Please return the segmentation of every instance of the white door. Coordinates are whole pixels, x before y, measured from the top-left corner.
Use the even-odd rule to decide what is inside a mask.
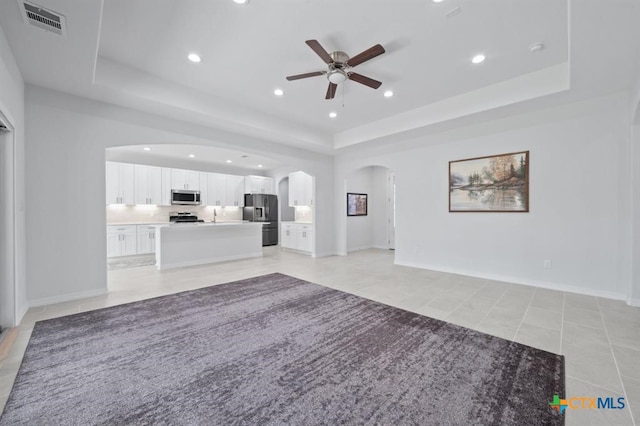
[[[395,251],[395,204],[396,192],[395,173],[389,171],[388,175],[387,196],[387,215],[388,223],[387,227],[388,233],[388,248]]]

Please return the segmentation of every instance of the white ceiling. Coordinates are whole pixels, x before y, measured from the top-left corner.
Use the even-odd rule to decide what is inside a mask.
[[[132,157],[136,159],[141,159],[147,156],[151,158],[155,158],[178,159],[184,162],[205,163],[212,164],[229,168],[238,168],[248,170],[255,172],[267,171],[276,168],[280,164],[270,158],[262,155],[218,147],[204,146],[200,145],[156,144],[148,145],[137,145],[108,148],[111,153],[119,153],[126,157],[127,152]]]
[[[0,21],[25,79],[29,83],[284,144],[327,153],[346,146],[392,137],[465,117],[467,121],[478,112],[500,110],[509,105],[535,105],[535,100],[551,96],[558,103],[629,89],[637,77],[640,41],[639,0],[445,0],[439,3],[426,0],[252,0],[245,6],[226,0],[33,0],[37,4],[65,15],[68,27],[66,39],[24,24],[16,0],[0,1]],[[352,81],[340,84],[335,100],[324,100],[328,82],[324,76],[288,82],[285,76],[327,69],[322,61],[304,42],[316,38],[327,51],[342,50],[352,56],[380,42],[387,53],[358,66],[354,71],[384,82],[377,91]],[[185,56],[194,50],[204,58],[200,64],[190,63]],[[477,66],[469,61],[479,51],[488,58]],[[539,41],[545,49],[531,54],[528,46]],[[286,91],[281,99],[272,94],[276,87]],[[391,99],[381,96],[388,88],[396,93]],[[328,117],[330,110],[339,113],[335,120]],[[446,16],[457,7],[461,13]]]

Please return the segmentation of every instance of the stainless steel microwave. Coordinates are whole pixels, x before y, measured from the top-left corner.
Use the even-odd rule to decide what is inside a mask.
[[[201,198],[200,191],[188,190],[177,190],[173,189],[175,190],[171,190],[171,205],[201,205]]]

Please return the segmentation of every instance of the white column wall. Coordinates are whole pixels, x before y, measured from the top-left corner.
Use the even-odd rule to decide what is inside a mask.
[[[7,217],[3,218],[13,223],[8,225],[14,229],[9,234],[2,237],[13,241],[2,241],[8,252],[4,256],[6,263],[4,276],[0,277],[3,286],[8,286],[2,288],[2,297],[8,296],[14,300],[11,304],[10,312],[6,312],[8,319],[3,319],[3,323],[18,323],[27,310],[27,292],[25,258],[25,152],[24,95],[24,82],[2,28],[0,28],[0,109],[14,127],[13,131],[2,138],[4,145],[2,151],[6,167],[3,167],[4,176],[2,178],[3,192],[2,205]]]
[[[471,127],[462,126],[454,131],[393,143],[382,142],[341,150],[336,159],[336,189],[356,170],[369,165],[383,165],[396,171],[397,198],[396,263],[406,265],[620,299],[627,299],[628,283],[624,279],[629,267],[624,261],[624,250],[629,232],[630,213],[621,197],[628,197],[630,190],[622,182],[628,175],[628,110],[622,96],[617,95],[549,109]],[[522,150],[530,150],[530,213],[448,213],[448,161]],[[339,208],[336,217],[336,249],[343,254],[346,250],[346,227]],[[552,269],[543,268],[544,259],[552,260]],[[336,204],[342,203],[341,196],[336,196]]]
[[[106,274],[105,197],[105,148],[116,146],[165,143],[177,143],[219,146],[240,149],[269,156],[283,163],[294,164],[316,177],[316,225],[317,231],[316,248],[319,253],[333,253],[333,161],[332,157],[167,119],[32,86],[26,86],[26,123],[29,130],[27,142],[27,254],[29,273],[28,299],[31,305],[39,305],[104,293],[107,289]]]

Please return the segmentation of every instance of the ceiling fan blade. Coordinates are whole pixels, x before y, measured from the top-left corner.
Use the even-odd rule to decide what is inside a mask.
[[[385,53],[385,49],[379,44],[377,44],[372,47],[349,59],[347,62],[348,66],[354,67],[364,62],[374,58],[384,53]]]
[[[355,73],[351,72],[353,73],[349,73],[349,79],[357,82],[372,88],[376,89],[380,87],[382,83],[381,82],[362,75],[360,74]]]
[[[324,62],[328,64],[332,64],[334,62],[330,55],[327,52],[320,44],[317,40],[307,40],[306,43]]]
[[[291,76],[288,76],[285,78],[289,81],[317,76],[323,75],[324,73],[325,72],[316,71],[318,72],[313,72],[302,74],[295,75]]]
[[[336,91],[337,87],[337,84],[331,83],[329,83],[329,84],[325,99],[329,100],[334,98],[335,96]]]

